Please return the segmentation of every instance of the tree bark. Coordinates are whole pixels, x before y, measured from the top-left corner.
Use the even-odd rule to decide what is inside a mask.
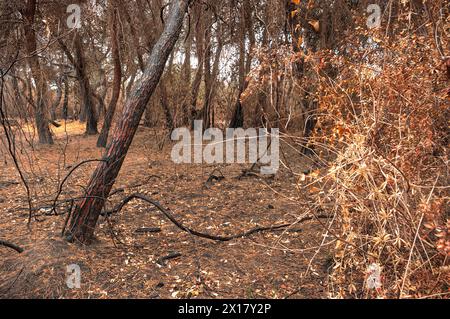
[[[146,106],[158,83],[164,71],[165,64],[174,47],[180,33],[189,2],[188,0],[178,0],[172,2],[170,9],[170,17],[166,22],[165,29],[153,49],[149,59],[142,79],[139,84],[135,86],[129,98],[125,104],[123,112],[105,153],[104,160],[97,167],[86,189],[86,197],[76,205],[64,234],[66,240],[79,242],[83,244],[89,244],[93,237],[96,224],[105,202],[118,175],[128,150],[131,144]]]
[[[117,18],[117,9],[113,8],[113,14],[111,30],[112,52],[114,64],[114,73],[113,88],[112,97],[105,117],[103,126],[97,142],[97,147],[106,147],[107,142],[109,134],[116,108],[120,93],[122,75],[119,44],[117,26],[118,19]]]

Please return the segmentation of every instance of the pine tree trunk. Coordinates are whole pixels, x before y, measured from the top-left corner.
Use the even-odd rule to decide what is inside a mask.
[[[68,111],[69,93],[69,85],[67,76],[66,75],[63,77],[64,89],[64,96],[62,110],[62,116],[64,120],[67,120],[68,116]]]
[[[191,90],[190,103],[188,113],[191,130],[194,126],[194,122],[197,118],[197,109],[196,111],[198,97],[203,76],[203,66],[205,46],[205,29],[204,22],[202,16],[202,12],[201,5],[196,5],[194,8],[194,13],[198,16],[198,20],[196,24],[195,40],[196,42],[196,52],[198,63],[197,69],[192,85]]]
[[[104,161],[99,164],[92,177],[86,189],[86,196],[75,207],[65,232],[65,238],[69,241],[74,241],[84,244],[89,244],[93,237],[96,224],[101,211],[121,168],[128,150],[134,137],[147,104],[159,82],[164,70],[165,65],[181,31],[184,17],[188,7],[189,0],[179,0],[171,2],[170,11],[170,17],[166,22],[164,31],[153,49],[149,59],[142,79],[136,86],[125,104],[123,112],[105,153]]]
[[[166,123],[166,128],[171,132],[173,131],[174,127],[174,123],[172,113],[170,109],[169,104],[167,93],[167,90],[163,79],[162,78],[159,84],[160,103],[163,110],[164,115]]]
[[[76,33],[75,40],[76,62],[77,66],[76,68],[78,73],[77,75],[80,86],[80,92],[83,105],[81,110],[80,119],[83,117],[83,112],[85,113],[86,121],[86,135],[94,135],[98,134],[97,125],[97,117],[93,101],[93,97],[90,84],[89,79],[86,73],[85,57],[84,57],[81,38],[78,32]]]
[[[251,66],[251,58],[252,50],[255,44],[255,38],[251,16],[248,15],[244,7],[242,7],[241,10],[240,32],[239,51],[239,90],[237,99],[230,122],[228,126],[230,128],[239,128],[244,126],[244,112],[241,101],[241,97],[248,85],[246,78],[246,74],[248,74],[250,70]],[[246,56],[245,48],[246,33],[248,32],[250,43],[250,49]],[[247,1],[243,4],[247,7],[251,4]]]
[[[28,56],[28,61],[35,84],[36,88],[36,97],[35,120],[36,127],[40,144],[53,144],[53,139],[48,124],[46,101],[48,97],[48,90],[43,72],[36,52],[37,48],[37,40],[33,25],[34,24],[36,9],[36,0],[28,0],[22,13],[24,17],[25,45]]]
[[[192,36],[190,33],[185,44],[185,57],[183,65],[184,80],[186,85],[184,95],[185,93],[185,98],[182,104],[181,109],[182,112],[181,125],[185,126],[189,124],[190,112],[189,108],[190,96],[191,74],[191,58],[192,40]],[[191,25],[188,25],[189,30],[190,29]]]
[[[107,142],[109,134],[116,108],[120,93],[122,74],[120,57],[119,46],[118,34],[117,27],[117,11],[118,10],[114,9],[112,22],[111,23],[112,30],[111,32],[112,50],[114,65],[114,70],[113,91],[112,96],[107,112],[105,116],[104,123],[99,137],[97,143],[97,147],[106,147]]]

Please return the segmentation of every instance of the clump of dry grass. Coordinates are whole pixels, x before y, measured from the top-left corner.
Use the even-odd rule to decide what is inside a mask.
[[[448,294],[450,244],[448,210],[449,173],[448,168],[448,97],[442,90],[446,80],[436,68],[440,62],[433,55],[424,39],[416,39],[423,42],[414,47],[400,41],[383,53],[384,59],[380,59],[380,50],[365,51],[366,62],[356,63],[341,57],[326,56],[334,65],[341,66],[343,71],[337,79],[321,77],[321,88],[319,97],[321,114],[315,140],[324,157],[328,153],[329,164],[324,175],[316,180],[314,188],[321,190],[313,194],[313,201],[323,209],[335,213],[335,218],[330,228],[336,238],[334,265],[330,280],[330,295],[334,297],[436,297]],[[375,263],[382,268],[380,289],[370,290],[366,284],[369,266]],[[375,71],[367,68],[369,64],[379,65],[380,69]]]

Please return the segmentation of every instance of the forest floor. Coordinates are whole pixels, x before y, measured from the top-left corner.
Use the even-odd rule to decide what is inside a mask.
[[[60,182],[74,166],[84,160],[101,158],[102,150],[95,148],[97,136],[87,137],[82,135],[83,127],[75,123],[57,129],[55,146],[17,146],[32,193],[34,207],[43,207],[28,229],[28,215],[26,193],[11,159],[4,149],[0,165],[0,239],[7,240],[23,247],[25,251],[21,254],[0,246],[0,296],[27,298],[305,298],[328,298],[327,276],[332,264],[331,246],[322,246],[324,229],[315,220],[299,223],[285,229],[264,232],[226,242],[218,242],[193,236],[180,230],[153,207],[142,201],[133,200],[120,212],[108,218],[101,217],[96,233],[96,241],[86,248],[64,242],[60,235],[67,215],[46,216],[57,191]],[[269,226],[295,222],[307,213],[306,207],[297,200],[299,195],[298,178],[283,167],[275,177],[252,176],[237,178],[249,164],[216,165],[198,164],[174,164],[170,158],[172,142],[167,141],[160,151],[163,138],[157,134],[158,130],[140,127],[114,188],[124,190],[111,197],[107,207],[111,208],[130,193],[142,193],[157,201],[172,212],[177,219],[194,230],[216,235],[233,235],[260,226]],[[91,162],[76,170],[63,187],[61,199],[80,196],[96,164]],[[81,289],[69,289],[66,283],[66,266],[77,263],[81,269]],[[287,151],[285,155],[295,171],[310,169],[311,162]],[[225,179],[204,184],[215,168],[219,168]],[[157,233],[143,233],[136,231],[144,227],[162,229]],[[180,256],[163,262],[159,259],[174,253]]]

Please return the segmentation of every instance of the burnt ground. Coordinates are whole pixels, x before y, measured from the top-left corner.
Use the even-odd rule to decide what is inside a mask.
[[[327,276],[332,258],[328,246],[320,248],[324,230],[317,221],[307,221],[281,230],[264,232],[226,242],[217,242],[193,236],[180,230],[149,204],[134,199],[119,214],[114,214],[108,219],[101,217],[96,234],[96,241],[86,248],[64,242],[60,236],[66,216],[45,216],[61,181],[75,164],[87,159],[100,158],[102,152],[95,147],[97,137],[86,137],[81,134],[83,128],[67,125],[68,134],[59,131],[55,146],[22,146],[21,157],[32,192],[35,207],[43,207],[29,229],[26,193],[10,158],[4,151],[0,164],[0,239],[11,241],[26,249],[21,255],[8,248],[0,247],[0,297],[39,298],[310,298],[328,298]],[[170,158],[171,142],[166,141],[153,130],[141,127],[137,134],[114,189],[124,189],[111,197],[108,208],[112,207],[127,195],[134,193],[145,194],[169,209],[177,219],[193,229],[217,235],[231,235],[243,232],[258,226],[268,226],[286,223],[293,223],[308,212],[299,199],[299,179],[284,167],[275,177],[252,176],[237,178],[247,165],[174,165]],[[81,195],[96,164],[92,162],[75,171],[64,187],[62,199]],[[66,284],[66,267],[71,264],[80,265],[82,273],[80,289],[69,289]],[[311,164],[307,159],[291,154],[286,150],[284,159],[295,172],[309,169]],[[214,168],[219,168],[225,178],[204,185]],[[141,233],[135,231],[144,227],[162,229],[157,233]],[[181,255],[162,263],[159,259],[174,253]]]

